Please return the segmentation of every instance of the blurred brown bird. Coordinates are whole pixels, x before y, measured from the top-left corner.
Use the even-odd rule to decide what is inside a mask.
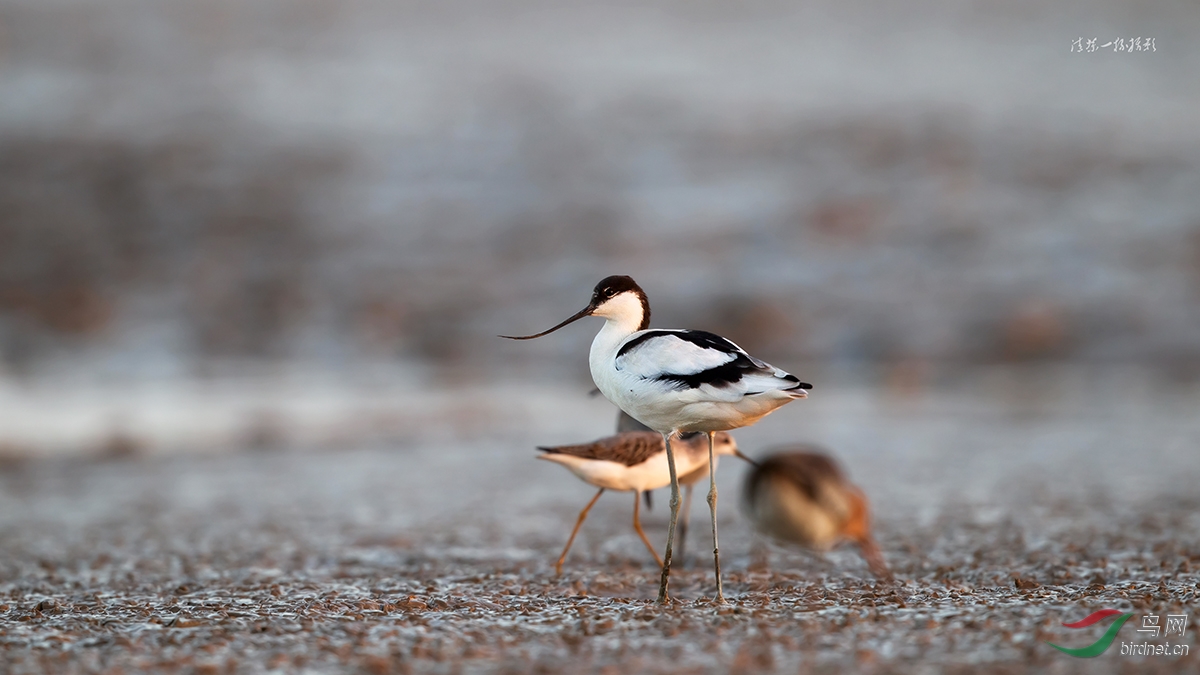
[[[858,545],[872,573],[880,579],[891,579],[891,574],[870,531],[870,506],[865,494],[856,486],[850,483],[834,460],[808,446],[798,446],[772,455],[760,463],[747,479],[743,495],[746,512],[758,530],[777,539],[825,552],[843,541],[852,541]]]

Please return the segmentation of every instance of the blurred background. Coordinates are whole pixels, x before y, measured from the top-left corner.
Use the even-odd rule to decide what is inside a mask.
[[[59,454],[120,456],[238,448],[323,447],[506,435],[539,443],[577,441],[609,431],[614,410],[591,398],[585,355],[595,324],[524,344],[494,338],[544,329],[582,307],[596,281],[609,273],[631,274],[648,290],[656,326],[710,329],[818,385],[812,399],[931,402],[917,414],[952,419],[964,401],[1033,415],[1066,399],[1076,409],[1118,399],[1155,409],[1165,395],[1194,416],[1200,365],[1200,55],[1193,36],[1200,9],[1194,2],[775,2],[384,2],[376,0],[1,0],[0,5],[0,457]],[[812,412],[794,419],[821,440],[868,449],[860,416],[845,415],[837,432]],[[1072,50],[1091,39],[1153,42],[1153,51]],[[1174,434],[1181,453],[1193,437]]]
[[[1200,534],[1200,4],[1192,0],[638,0],[0,0],[0,659],[18,672],[235,672],[275,672],[286,663],[314,672],[389,672],[386,656],[458,660],[510,660],[516,672],[601,671],[767,672],[740,662],[743,646],[775,636],[782,672],[837,658],[836,673],[935,661],[977,671],[982,663],[1039,661],[1042,671],[1076,672],[1042,640],[1065,644],[1061,622],[1087,606],[1196,615]],[[730,596],[786,609],[782,626],[760,623],[761,610],[662,623],[622,614],[620,635],[590,640],[581,595],[615,596],[634,609],[656,594],[657,571],[629,525],[629,495],[605,496],[591,513],[559,579],[550,567],[593,489],[537,456],[536,446],[584,442],[612,433],[617,410],[592,390],[586,356],[597,318],[529,343],[495,337],[544,330],[584,307],[597,280],[631,274],[650,295],[654,326],[713,330],[816,386],[810,395],[735,436],[751,457],[784,443],[814,442],[830,450],[872,499],[876,534],[906,596],[830,592],[871,583],[857,555],[838,551],[823,562],[780,550],[765,563],[736,504],[745,465],[730,459],[719,470],[722,559]],[[703,499],[696,500],[691,541],[672,582],[685,601],[711,594]],[[667,498],[642,515],[653,542],[665,537]],[[473,594],[492,599],[477,608],[440,612]],[[351,668],[364,648],[378,659]]]

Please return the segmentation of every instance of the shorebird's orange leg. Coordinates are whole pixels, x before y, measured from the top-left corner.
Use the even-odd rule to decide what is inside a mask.
[[[593,506],[606,489],[600,488],[596,494],[580,513],[576,523],[566,545],[556,563],[556,574],[561,574],[563,564],[576,536],[588,513]]]
[[[639,504],[641,497],[641,493],[635,490],[635,501],[633,517],[633,525],[638,534],[647,548],[655,559],[657,564],[661,567],[664,563],[652,545],[642,528],[640,523],[639,508]]]

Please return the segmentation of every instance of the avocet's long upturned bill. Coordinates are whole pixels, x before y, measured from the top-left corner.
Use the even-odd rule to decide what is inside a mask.
[[[705,331],[649,329],[650,307],[644,291],[629,276],[611,276],[602,280],[595,288],[588,306],[547,331],[527,336],[501,336],[511,339],[530,339],[544,336],[586,316],[599,316],[606,320],[590,347],[589,363],[593,380],[604,396],[623,410],[664,437],[671,479],[671,512],[658,601],[668,601],[668,580],[679,505],[679,484],[669,437],[676,433],[697,431],[709,434],[710,489],[708,497],[712,518],[717,599],[723,601],[716,527],[717,492],[713,473],[715,432],[747,426],[792,400],[805,397],[811,385],[750,355],[729,340]]]

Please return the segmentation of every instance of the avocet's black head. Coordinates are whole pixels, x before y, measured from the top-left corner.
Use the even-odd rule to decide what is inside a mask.
[[[623,292],[631,291],[644,297],[644,293],[640,287],[631,277],[623,275],[613,275],[603,279],[595,286],[592,299],[592,304],[597,306],[604,301],[617,295]]]
[[[631,277],[622,275],[613,275],[601,280],[595,287],[589,305],[571,317],[548,330],[528,336],[499,336],[505,338],[522,340],[540,337],[555,331],[585,316],[600,316],[610,320],[630,323],[630,331],[648,329],[650,318],[650,309],[645,293]]]
[[[637,310],[627,307],[617,307],[629,301],[630,305],[635,297],[640,306],[641,316],[637,330],[644,330],[649,327],[650,319],[650,309],[647,297],[642,289],[631,277],[622,275],[613,275],[601,280],[595,288],[589,306],[592,310],[591,314],[600,316],[611,317]]]

